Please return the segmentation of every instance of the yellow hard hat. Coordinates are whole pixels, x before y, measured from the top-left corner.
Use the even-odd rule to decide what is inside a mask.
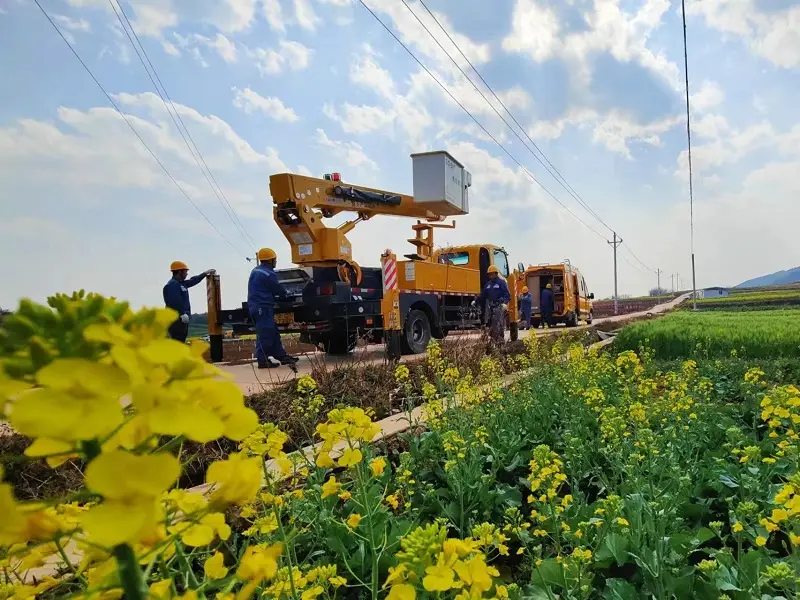
[[[257,259],[260,261],[265,261],[270,260],[278,258],[276,254],[271,248],[261,248],[257,253]]]
[[[176,260],[171,263],[170,267],[170,271],[174,272],[176,271],[185,270],[189,270],[189,268],[187,264],[181,261]]]
[[[527,286],[523,286],[522,291],[523,293],[527,293],[529,292],[529,288]]]
[[[499,270],[497,266],[493,265],[492,265],[488,267],[487,272],[488,274],[495,273],[499,274]]]
[[[552,288],[552,284],[551,283],[547,283],[546,286],[546,288],[550,289]]]

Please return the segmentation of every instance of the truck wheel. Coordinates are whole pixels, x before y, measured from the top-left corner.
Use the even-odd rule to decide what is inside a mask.
[[[409,312],[406,319],[402,338],[401,340],[404,354],[417,354],[424,353],[431,338],[431,328],[429,320],[425,312],[416,309]]]
[[[353,332],[332,333],[328,339],[323,341],[322,345],[326,353],[332,355],[345,355],[353,351],[357,344],[357,334]]]
[[[569,311],[564,320],[566,327],[573,327],[577,326],[578,322],[577,314],[573,311]]]
[[[518,340],[518,336],[519,324],[516,322],[512,322],[509,324],[510,336],[510,341],[516,341]]]
[[[540,328],[541,323],[541,319],[533,318],[531,321],[531,328],[536,329]]]

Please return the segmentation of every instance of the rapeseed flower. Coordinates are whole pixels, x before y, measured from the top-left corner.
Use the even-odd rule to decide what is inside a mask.
[[[247,458],[241,453],[232,453],[227,459],[212,463],[208,468],[206,475],[206,482],[212,485],[211,505],[222,507],[234,504],[247,504],[253,501],[262,485],[263,481],[262,460],[258,458]]]
[[[224,566],[224,555],[218,551],[217,551],[204,562],[204,572],[209,579],[216,580],[225,578],[227,576],[229,569]]]
[[[386,459],[383,457],[376,457],[370,461],[369,466],[373,476],[377,477],[383,474],[384,470],[386,466]]]

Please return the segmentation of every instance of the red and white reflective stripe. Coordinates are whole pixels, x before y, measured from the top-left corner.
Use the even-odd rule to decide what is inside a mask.
[[[375,293],[379,291],[380,290],[375,289],[365,288],[351,288],[352,293],[360,294],[367,293]]]
[[[384,258],[383,265],[383,275],[384,291],[397,289],[398,285],[397,278],[397,273],[396,260],[388,256]]]

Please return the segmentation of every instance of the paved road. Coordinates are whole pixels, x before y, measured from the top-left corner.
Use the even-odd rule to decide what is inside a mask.
[[[254,363],[235,365],[220,365],[222,369],[231,374],[246,395],[266,390],[291,380],[296,377],[287,366],[273,369],[257,369]],[[309,353],[299,356],[298,375],[311,374],[315,366],[323,364],[330,368],[343,364],[352,364],[354,367],[365,363],[380,363],[385,360],[384,345],[378,344],[358,348],[351,356],[328,356],[320,352]],[[691,295],[686,294],[671,301],[641,312],[596,319],[595,324],[618,322],[648,314],[660,314],[671,309]],[[477,340],[481,334],[476,332],[464,333],[454,332],[445,339]],[[520,331],[520,338],[524,338],[533,332],[540,336],[563,331],[563,326],[550,330],[532,330]],[[420,360],[423,355],[402,356],[402,362]],[[572,331],[586,329],[586,324],[572,329]]]

